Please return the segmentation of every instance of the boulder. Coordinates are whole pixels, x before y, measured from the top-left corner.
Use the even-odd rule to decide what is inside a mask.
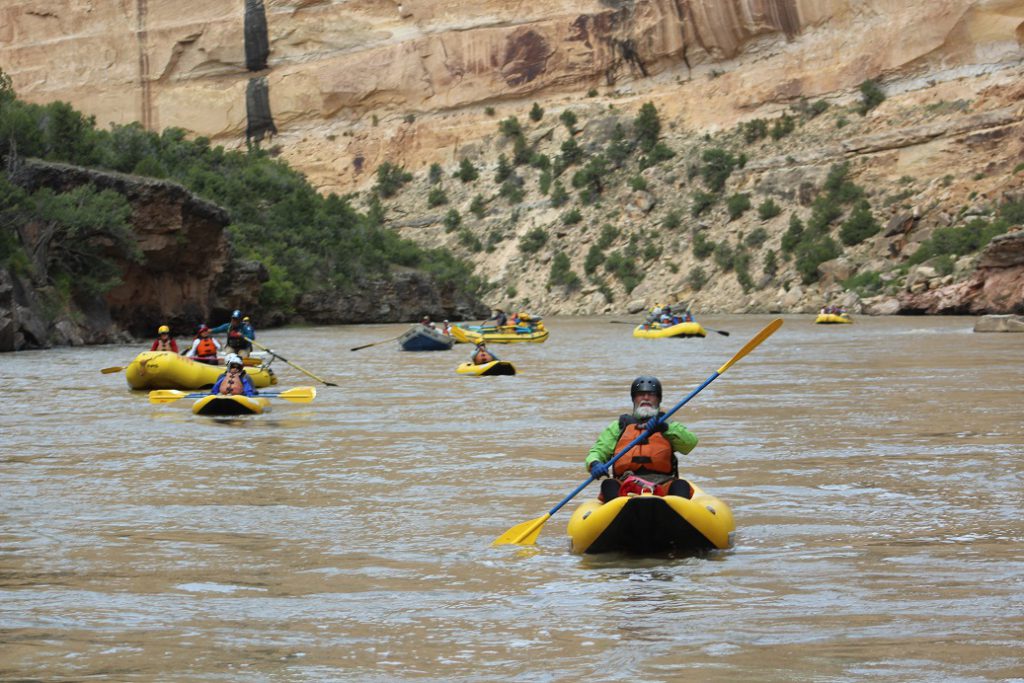
[[[1024,316],[1020,315],[985,315],[977,320],[973,332],[1019,332],[1024,333]]]

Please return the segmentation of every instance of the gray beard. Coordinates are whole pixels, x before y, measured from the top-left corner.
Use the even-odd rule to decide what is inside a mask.
[[[657,415],[659,411],[657,407],[639,406],[634,408],[633,417],[642,420],[647,420]]]

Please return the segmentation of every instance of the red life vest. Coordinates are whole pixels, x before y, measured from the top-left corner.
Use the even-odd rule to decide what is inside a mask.
[[[239,395],[244,393],[244,388],[242,380],[242,373],[239,373],[236,377],[228,373],[225,377],[220,386],[219,391],[220,395]]]
[[[158,351],[173,351],[177,352],[177,349],[172,347],[173,340],[169,338],[166,340],[158,338],[155,343],[155,347],[151,350]]]
[[[661,433],[655,432],[646,441],[640,442],[614,463],[614,474],[618,476],[630,471],[635,472],[642,471],[666,474],[673,474],[675,470],[675,460],[672,446],[666,437]],[[616,454],[645,431],[645,423],[634,423],[626,425],[620,436],[615,448]]]
[[[203,358],[207,358],[216,357],[217,351],[216,345],[212,338],[207,337],[200,339],[195,352],[196,357]]]

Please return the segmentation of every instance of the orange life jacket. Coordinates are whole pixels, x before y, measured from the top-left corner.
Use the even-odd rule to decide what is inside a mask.
[[[667,474],[673,474],[675,470],[675,465],[672,445],[662,433],[655,432],[645,441],[640,442],[614,463],[614,474],[617,476],[630,471],[636,472],[643,471]],[[615,447],[616,454],[645,431],[645,423],[626,424]]]
[[[205,358],[216,357],[217,352],[217,348],[212,338],[208,337],[204,338],[201,338],[196,348],[195,355],[198,357]]]
[[[227,375],[221,383],[219,390],[220,395],[239,395],[244,393],[244,387],[241,379],[242,375],[240,372],[237,376]]]

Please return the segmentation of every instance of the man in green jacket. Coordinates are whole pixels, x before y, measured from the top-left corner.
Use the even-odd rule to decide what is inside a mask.
[[[601,483],[601,499],[606,502],[620,495],[648,490],[658,495],[676,495],[688,498],[693,494],[688,482],[678,478],[678,464],[675,452],[688,454],[697,444],[699,438],[679,422],[664,422],[660,408],[662,389],[660,381],[654,376],[639,376],[632,382],[630,392],[633,404],[632,413],[623,415],[606,427],[588,453],[585,464],[594,479],[606,478]],[[648,438],[635,445],[613,464],[610,471],[607,463],[626,446],[652,426],[655,430]]]

